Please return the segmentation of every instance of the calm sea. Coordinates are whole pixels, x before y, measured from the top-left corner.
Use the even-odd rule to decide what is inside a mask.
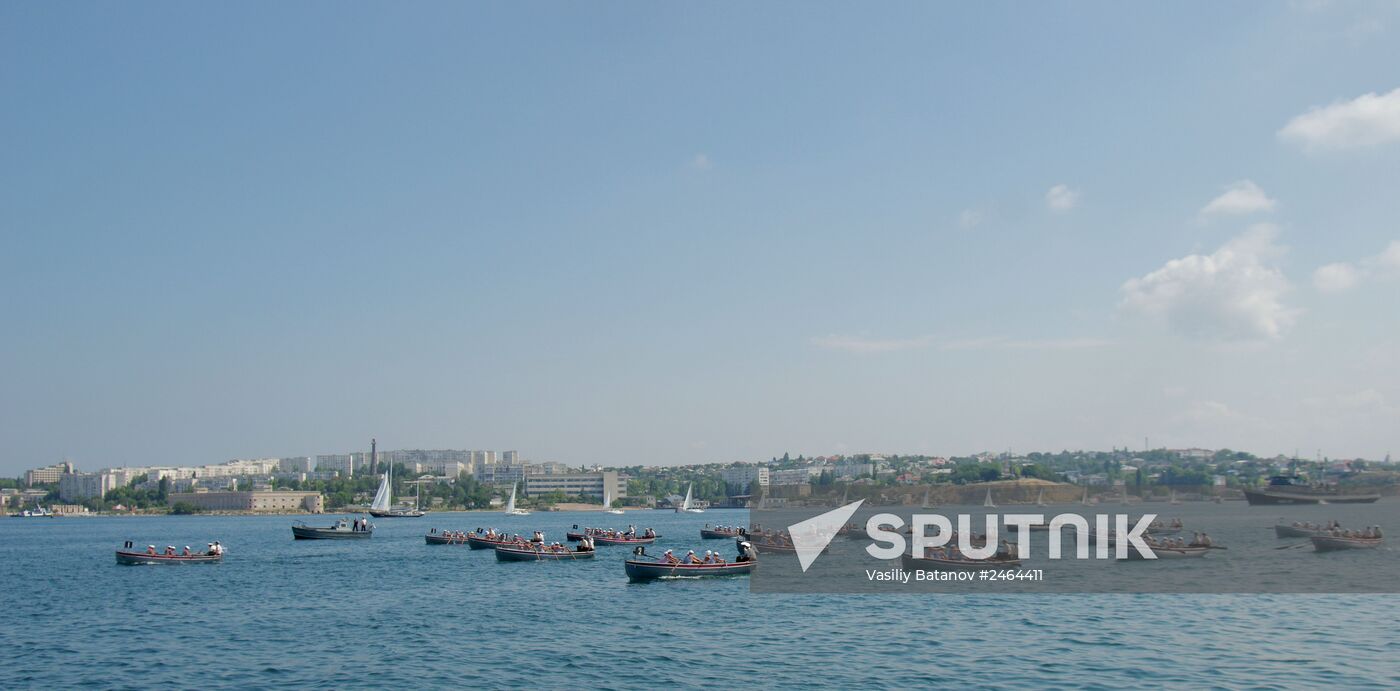
[[[660,687],[876,687],[987,686],[1028,688],[1160,686],[1217,687],[1400,686],[1400,645],[1395,636],[1400,597],[1387,595],[1039,595],[751,595],[747,578],[629,584],[622,571],[626,548],[604,546],[594,562],[497,564],[491,551],[423,544],[428,528],[470,530],[490,526],[524,533],[539,528],[558,540],[571,524],[654,526],[663,537],[654,550],[720,547],[732,554],[731,542],[698,540],[702,523],[743,524],[747,512],[713,510],[703,515],[640,511],[621,516],[556,512],[508,519],[496,514],[433,514],[421,519],[381,520],[371,541],[292,541],[289,517],[168,517],[61,519],[0,519],[0,578],[4,582],[0,627],[0,688],[225,688]],[[112,552],[125,541],[198,547],[217,538],[229,548],[226,563],[211,566],[120,567]],[[306,518],[310,524],[330,523],[329,516]]]

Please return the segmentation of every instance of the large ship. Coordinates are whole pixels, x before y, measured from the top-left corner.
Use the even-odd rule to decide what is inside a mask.
[[[1262,489],[1244,489],[1243,492],[1250,505],[1330,504],[1357,503],[1372,503],[1378,501],[1381,496],[1377,493],[1357,493],[1345,491],[1336,486],[1318,485],[1310,485],[1297,476],[1270,476],[1268,486]]]

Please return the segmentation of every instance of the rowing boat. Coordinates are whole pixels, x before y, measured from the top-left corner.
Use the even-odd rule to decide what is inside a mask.
[[[1311,536],[1311,540],[1316,551],[1320,552],[1353,549],[1371,549],[1376,548],[1383,544],[1384,538],[1339,537],[1334,536]]]
[[[630,581],[644,581],[662,578],[686,578],[743,575],[749,574],[756,562],[752,561],[725,563],[698,564],[668,563],[658,560],[627,559],[624,564],[626,573]]]
[[[600,546],[607,545],[640,545],[653,543],[660,537],[659,535],[632,537],[607,536],[596,534],[591,536],[596,544]]]
[[[212,554],[204,553],[185,555],[179,555],[153,554],[143,551],[116,550],[116,562],[123,565],[174,564],[194,564],[219,563],[222,559],[222,554]]]
[[[1150,549],[1157,559],[1197,558],[1202,557],[1212,549],[1212,547],[1202,546],[1169,547],[1165,546],[1151,546]],[[1130,545],[1127,554],[1126,560],[1150,560],[1141,551]]]
[[[700,533],[701,539],[721,539],[738,538],[745,534],[739,529],[723,529],[701,528]]]
[[[466,537],[468,547],[475,550],[487,549],[491,549],[499,545],[514,544],[517,540],[503,536],[492,538],[487,537],[482,534],[473,534]]]
[[[461,534],[451,535],[443,533],[430,533],[424,535],[426,544],[446,544],[450,545],[454,544],[458,545],[467,544],[471,536]]]
[[[498,561],[532,561],[593,559],[596,555],[596,551],[552,550],[538,549],[522,546],[496,545],[495,554]]]
[[[1274,527],[1277,538],[1310,538],[1316,536],[1330,536],[1330,530],[1321,528],[1306,528],[1283,524],[1276,524]]]
[[[959,558],[946,558],[932,557],[918,558],[906,552],[901,558],[903,567],[907,569],[939,571],[958,570],[1009,569],[1022,567],[1020,559],[1002,558],[979,559]]]

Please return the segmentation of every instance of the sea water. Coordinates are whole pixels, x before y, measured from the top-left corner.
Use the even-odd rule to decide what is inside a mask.
[[[1193,687],[1400,686],[1400,646],[1394,635],[1400,597],[1383,595],[751,595],[747,577],[629,583],[622,570],[627,547],[599,547],[598,559],[584,561],[497,563],[491,550],[425,544],[421,536],[431,528],[465,530],[489,527],[526,534],[538,529],[560,542],[571,525],[654,527],[663,537],[650,551],[719,549],[732,559],[733,541],[698,539],[703,523],[744,525],[747,512],[712,510],[702,515],[639,510],[620,516],[597,513],[544,513],[508,518],[495,513],[435,513],[419,519],[379,519],[372,540],[293,541],[289,526],[296,520],[328,525],[334,516],[170,516],[0,520],[0,685],[4,688],[222,688],[659,687],[913,687],[983,685],[1024,688],[1183,685]],[[199,566],[118,566],[112,553],[124,542],[198,548],[215,539],[229,551],[224,564]]]

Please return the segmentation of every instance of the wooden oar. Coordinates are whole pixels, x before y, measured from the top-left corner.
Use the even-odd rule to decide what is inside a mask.
[[[1288,545],[1274,548],[1277,550],[1280,550],[1296,548],[1306,546],[1311,544],[1311,540],[1307,542],[1300,543]]]

